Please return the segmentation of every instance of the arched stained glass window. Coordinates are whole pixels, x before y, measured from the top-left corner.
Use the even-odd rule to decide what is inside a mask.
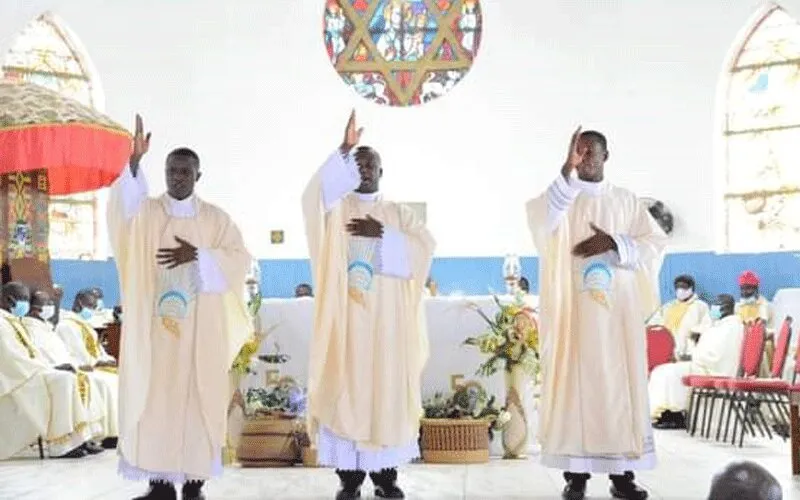
[[[754,17],[727,72],[724,131],[724,247],[726,251],[749,252],[800,249],[800,166],[797,161],[797,146],[800,142],[800,24],[778,5],[770,5]]]
[[[52,14],[46,13],[31,21],[16,37],[2,62],[2,77],[9,79],[20,80],[37,84],[58,92],[89,106],[102,110],[103,104],[98,89],[99,83],[93,78],[89,69],[86,55],[81,53],[76,46],[75,40],[66,27]],[[98,202],[96,193],[83,193],[64,197],[51,197],[49,205],[49,249],[51,259],[76,259],[95,258],[98,250]]]

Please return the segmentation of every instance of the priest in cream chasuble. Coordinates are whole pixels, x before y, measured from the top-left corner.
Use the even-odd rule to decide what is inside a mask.
[[[148,198],[145,177],[139,162],[149,146],[149,134],[145,136],[139,116],[130,165],[111,190],[108,213],[109,231],[120,279],[122,306],[126,316],[123,325],[119,372],[120,394],[120,472],[125,478],[150,480],[150,492],[142,498],[175,498],[174,483],[183,483],[183,499],[199,499],[204,481],[221,473],[228,404],[230,400],[228,372],[237,353],[253,329],[241,291],[251,260],[238,228],[223,210],[198,198],[193,191],[200,174],[199,156],[185,147],[169,153],[166,162],[167,193],[157,198]]]
[[[572,138],[567,159],[561,173],[545,193],[527,203],[528,222],[540,259],[541,356],[543,373],[539,428],[543,464],[565,470],[565,498],[583,498],[590,472],[611,474],[613,496],[620,498],[647,498],[647,493],[634,482],[633,470],[655,467],[655,454],[648,408],[645,321],[658,305],[656,284],[666,237],[643,203],[631,192],[612,185],[604,179],[603,172],[608,153],[605,136],[597,132],[583,132],[579,129]]]
[[[338,499],[357,498],[367,472],[374,484],[376,497],[403,498],[403,493],[396,483],[398,466],[419,456],[417,441],[421,414],[421,375],[428,356],[428,340],[424,326],[423,291],[431,263],[435,244],[433,238],[411,208],[384,200],[377,188],[382,174],[380,157],[372,148],[361,146],[352,153],[360,135],[352,114],[343,143],[312,177],[303,195],[303,208],[316,293],[314,327],[309,364],[309,424],[313,442],[317,444],[320,464],[337,468],[341,483]]]

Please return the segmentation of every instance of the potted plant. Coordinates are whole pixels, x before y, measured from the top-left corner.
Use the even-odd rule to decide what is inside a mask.
[[[431,463],[483,463],[489,460],[489,443],[494,431],[499,430],[506,424],[510,417],[505,411],[496,407],[494,397],[489,397],[484,388],[477,382],[471,382],[458,387],[450,397],[439,392],[422,403],[425,416],[421,421],[420,446],[423,461]]]
[[[491,318],[479,308],[475,308],[488,325],[488,330],[479,336],[467,338],[463,344],[476,347],[489,358],[478,366],[477,375],[490,376],[503,369],[506,387],[505,408],[511,417],[504,429],[503,436],[504,458],[523,458],[527,450],[529,438],[528,434],[527,413],[524,407],[522,395],[532,380],[536,380],[540,367],[540,361],[538,344],[539,332],[533,309],[527,306],[519,299],[510,304],[502,304],[495,295],[494,300],[500,310]]]
[[[266,387],[248,389],[245,399],[245,406],[248,419],[244,427],[237,455],[242,467],[273,467],[288,466],[300,461],[301,455],[301,448],[297,438],[299,433],[305,432],[304,416],[306,407],[306,393],[291,377],[284,377],[276,383]]]

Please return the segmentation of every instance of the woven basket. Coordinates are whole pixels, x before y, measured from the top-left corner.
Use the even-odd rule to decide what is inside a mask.
[[[293,418],[283,418],[279,416],[258,416],[247,421],[244,426],[237,451],[237,457],[242,467],[284,467],[291,466],[301,460],[301,452],[296,439],[298,428],[302,428],[302,423]]]
[[[423,460],[428,463],[446,463],[453,464],[484,463],[489,461],[489,441],[488,428],[490,424],[487,420],[479,419],[421,419],[421,452]]]

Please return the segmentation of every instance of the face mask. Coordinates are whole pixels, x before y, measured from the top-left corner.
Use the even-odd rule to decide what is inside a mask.
[[[256,286],[248,286],[247,289],[248,294],[252,297],[258,294],[258,287]]]
[[[119,313],[117,316],[117,318],[118,322],[122,323],[122,313]]]
[[[81,318],[87,321],[91,319],[92,318],[94,314],[93,310],[83,307],[80,312],[79,314]]]
[[[96,303],[96,310],[103,310],[104,308],[104,304],[102,299],[98,299]]]
[[[713,321],[714,320],[718,320],[722,318],[722,315],[721,306],[717,305],[712,305],[710,309],[710,315]]]
[[[40,316],[43,320],[48,320],[52,318],[55,314],[55,306],[53,305],[46,305],[42,307],[42,310]]]
[[[693,294],[693,290],[685,288],[677,288],[675,293],[678,300],[683,301],[684,301],[690,298]]]
[[[29,301],[18,300],[14,305],[11,312],[15,316],[20,318],[26,316],[30,310],[30,305]]]
[[[746,304],[753,304],[757,302],[757,297],[755,296],[751,296],[747,297],[743,297],[743,302]]]

